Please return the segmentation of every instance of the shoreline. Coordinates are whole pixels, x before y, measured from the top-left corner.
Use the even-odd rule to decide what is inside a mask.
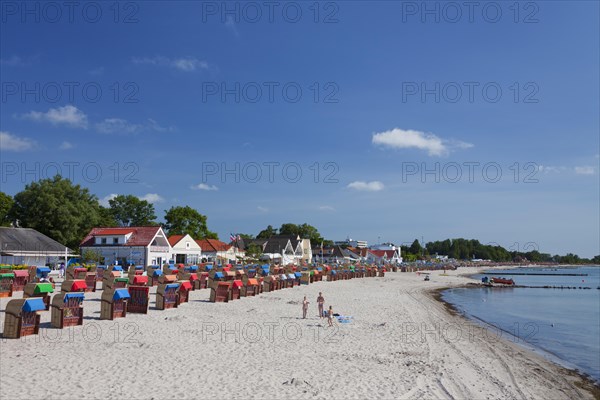
[[[454,317],[462,319],[471,323],[477,323],[489,331],[489,327],[493,327],[510,336],[513,334],[493,324],[475,317],[471,317],[458,309],[452,303],[448,302],[443,299],[443,292],[450,289],[461,288],[472,288],[479,287],[479,282],[471,277],[480,274],[483,270],[492,269],[536,268],[541,268],[545,266],[529,265],[527,266],[509,266],[505,267],[499,266],[491,268],[476,268],[479,270],[457,275],[473,282],[465,282],[461,285],[433,288],[426,292],[431,296],[431,298],[443,305],[448,314]],[[579,382],[573,382],[579,387],[589,392],[596,400],[600,399],[600,382],[596,381],[593,377],[578,369],[575,365],[569,366],[560,363],[571,364],[549,351],[535,346],[529,343],[525,342],[527,344],[519,344],[523,349],[536,356],[541,356],[549,362],[553,364],[558,368],[562,369],[564,373],[579,379]],[[560,268],[569,267],[576,267],[569,265],[565,265]]]

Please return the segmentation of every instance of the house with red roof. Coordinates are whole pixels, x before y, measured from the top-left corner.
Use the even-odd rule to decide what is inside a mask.
[[[399,264],[403,261],[400,255],[400,249],[390,250],[383,250],[365,249],[361,249],[361,255],[366,262],[370,263],[374,263],[379,265],[388,264]]]
[[[202,258],[208,261],[222,261],[226,263],[232,262],[236,262],[245,256],[245,252],[237,247],[215,239],[201,239],[196,241],[202,250]]]
[[[202,250],[200,246],[189,234],[183,235],[172,235],[167,238],[172,249],[173,258],[176,264],[182,263],[187,265],[200,263],[202,258]]]
[[[104,258],[104,263],[109,264],[117,263],[121,265],[128,265],[130,264],[147,266],[152,265],[162,265],[172,259],[172,248],[166,235],[160,226],[148,226],[142,227],[98,228],[93,228],[83,240],[80,246],[81,254],[88,250],[95,252]]]

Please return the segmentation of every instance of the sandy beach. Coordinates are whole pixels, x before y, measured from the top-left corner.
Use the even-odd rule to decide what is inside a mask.
[[[50,312],[43,312],[41,334],[20,339],[3,339],[0,343],[0,399],[152,399],[222,398],[299,399],[303,398],[344,399],[374,398],[393,399],[564,399],[593,398],[591,392],[581,389],[579,376],[519,346],[507,335],[489,331],[447,310],[444,304],[434,298],[433,289],[462,285],[469,281],[463,268],[443,275],[435,271],[428,283],[414,273],[387,273],[384,278],[367,278],[318,283],[259,295],[228,303],[209,303],[209,290],[191,292],[191,301],[175,309],[160,311],[154,309],[155,296],[151,294],[149,314],[129,314],[124,320],[99,320],[101,291],[86,294],[84,326],[59,330],[50,327]],[[335,312],[352,318],[350,323],[337,323],[330,329],[326,320],[318,318],[316,298],[323,291],[326,307],[332,305]],[[301,302],[305,294],[311,303],[307,320],[302,318]],[[4,310],[9,299],[0,300],[0,318],[4,323]],[[20,291],[13,298],[21,298]]]

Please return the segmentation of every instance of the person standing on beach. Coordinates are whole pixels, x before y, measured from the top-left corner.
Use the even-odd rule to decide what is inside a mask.
[[[333,326],[333,313],[332,306],[330,306],[328,312],[327,316],[328,320],[328,324],[330,327]]]
[[[308,308],[309,302],[306,297],[305,295],[302,303],[303,315],[303,319],[306,319]]]
[[[322,292],[319,292],[319,295],[317,299],[319,316],[321,318],[325,317],[324,316],[324,297],[322,296]]]

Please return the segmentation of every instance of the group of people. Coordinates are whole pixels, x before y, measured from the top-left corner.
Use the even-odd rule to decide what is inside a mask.
[[[318,312],[320,318],[327,318],[329,326],[333,326],[333,310],[331,304],[327,312],[324,311],[324,303],[325,301],[321,291],[318,296],[317,298]],[[307,315],[308,309],[310,303],[305,295],[302,304],[303,315],[303,319],[306,319]]]

